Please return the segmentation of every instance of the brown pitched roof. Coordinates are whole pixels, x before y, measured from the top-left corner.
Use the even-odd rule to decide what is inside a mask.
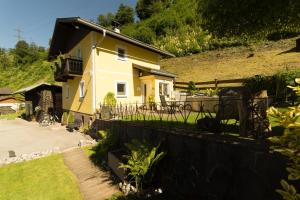
[[[69,50],[77,43],[73,41],[66,44],[66,39],[71,37],[79,40],[86,35],[90,31],[94,31],[99,32],[124,41],[149,50],[157,53],[163,56],[168,57],[175,57],[174,55],[166,51],[164,51],[158,48],[140,41],[123,34],[115,32],[111,30],[97,24],[81,18],[79,17],[71,17],[67,18],[57,18],[51,42],[48,58],[50,60],[57,56],[61,53],[63,54]]]
[[[9,88],[0,88],[0,95],[9,95],[13,93],[13,91]]]

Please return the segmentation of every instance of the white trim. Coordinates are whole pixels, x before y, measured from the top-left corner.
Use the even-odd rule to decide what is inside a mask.
[[[128,55],[127,51],[127,47],[122,45],[117,44],[115,47],[116,55],[116,59],[122,61],[127,61],[127,53]],[[124,58],[120,57],[119,56],[119,49],[123,49],[124,51]]]
[[[129,96],[129,88],[128,81],[121,80],[117,80],[116,82],[115,80],[115,93],[117,98],[128,98]],[[125,84],[125,95],[118,95],[117,86],[120,82],[120,84]]]
[[[79,82],[79,96],[80,98],[84,98],[85,94],[85,83],[83,80]]]
[[[160,95],[159,89],[160,89],[159,85],[161,84],[159,83],[166,84],[167,84],[167,97],[168,99],[171,95],[171,90],[170,86],[171,88],[171,83],[169,81],[165,80],[160,80],[156,81],[158,82],[158,95]]]
[[[82,50],[81,46],[78,46],[76,49],[76,56],[77,58],[82,59]]]

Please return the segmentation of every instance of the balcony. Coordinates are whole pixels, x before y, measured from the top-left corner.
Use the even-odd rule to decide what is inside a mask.
[[[55,76],[55,80],[59,82],[66,82],[68,78],[69,79],[73,79],[73,77],[77,76],[81,76],[83,73],[83,62],[81,59],[73,58],[67,58],[65,59],[61,59],[61,60],[60,64],[56,63],[56,70],[54,76]]]

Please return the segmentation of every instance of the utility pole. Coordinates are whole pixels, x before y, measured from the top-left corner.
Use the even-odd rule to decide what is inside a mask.
[[[15,36],[19,42],[22,38],[21,34],[24,32],[19,28],[13,30],[16,31],[17,35],[15,35]]]

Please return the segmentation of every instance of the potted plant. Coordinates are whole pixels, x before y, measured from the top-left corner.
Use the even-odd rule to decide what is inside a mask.
[[[148,102],[150,110],[155,110],[155,106],[156,107],[154,95],[150,95],[149,97],[148,95]]]

